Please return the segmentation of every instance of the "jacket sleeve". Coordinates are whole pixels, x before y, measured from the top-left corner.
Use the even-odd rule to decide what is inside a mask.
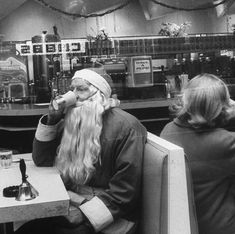
[[[146,131],[143,126],[141,130],[131,129],[129,131],[123,138],[117,140],[115,149],[117,153],[115,158],[116,160],[114,164],[114,173],[109,181],[109,185],[108,189],[104,190],[87,202],[79,207],[89,220],[92,225],[97,232],[101,230],[107,226],[111,223],[116,219],[120,217],[124,217],[133,213],[136,207],[140,197],[141,180],[142,172],[142,164],[145,144],[147,135]]]
[[[39,123],[36,131],[35,136],[33,143],[33,147],[32,156],[35,165],[40,166],[51,166],[53,165],[56,154],[57,146],[58,148],[60,138],[57,136],[59,136],[60,128],[61,130],[62,121],[55,125],[48,125],[44,124],[46,121],[47,116],[43,116],[39,121]]]

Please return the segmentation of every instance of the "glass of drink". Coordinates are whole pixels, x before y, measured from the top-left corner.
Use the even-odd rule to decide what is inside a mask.
[[[0,150],[0,164],[1,168],[9,168],[12,164],[12,151],[10,150]]]

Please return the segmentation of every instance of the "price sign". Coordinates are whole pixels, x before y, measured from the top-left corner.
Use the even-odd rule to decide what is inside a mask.
[[[150,60],[145,59],[147,60],[142,59],[144,60],[135,60],[134,65],[134,73],[150,73],[151,71],[151,69]]]
[[[33,44],[33,53],[36,54],[43,54],[43,45],[41,44]]]
[[[81,48],[80,43],[78,42],[76,43],[71,43],[71,51],[74,52],[79,52]]]
[[[48,54],[52,53],[52,54],[56,52],[56,45],[54,44],[46,44],[46,53]]]
[[[16,44],[16,49],[19,54],[24,55],[28,55],[32,54],[32,50],[31,52],[32,48],[31,45],[25,44]]]
[[[23,45],[21,48],[20,53],[27,54],[31,53],[30,52],[30,46],[28,45]]]
[[[58,50],[58,53],[61,53],[62,51],[62,46],[60,42],[57,46]]]

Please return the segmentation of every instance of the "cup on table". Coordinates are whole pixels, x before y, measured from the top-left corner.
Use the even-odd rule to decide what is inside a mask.
[[[0,150],[0,167],[3,168],[9,168],[12,164],[12,151],[10,150]]]

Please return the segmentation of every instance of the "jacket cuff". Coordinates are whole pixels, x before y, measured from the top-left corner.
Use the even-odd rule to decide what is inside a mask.
[[[95,196],[89,201],[88,201],[80,206],[81,211],[82,211],[89,221],[93,227],[96,232],[98,232],[113,222],[113,217],[111,213],[102,200]]]
[[[58,124],[59,126],[60,122],[54,125],[47,125],[43,123],[47,121],[44,119],[48,117],[45,115],[40,118],[35,135],[35,137],[38,141],[45,142],[54,140],[56,138],[57,134]]]

